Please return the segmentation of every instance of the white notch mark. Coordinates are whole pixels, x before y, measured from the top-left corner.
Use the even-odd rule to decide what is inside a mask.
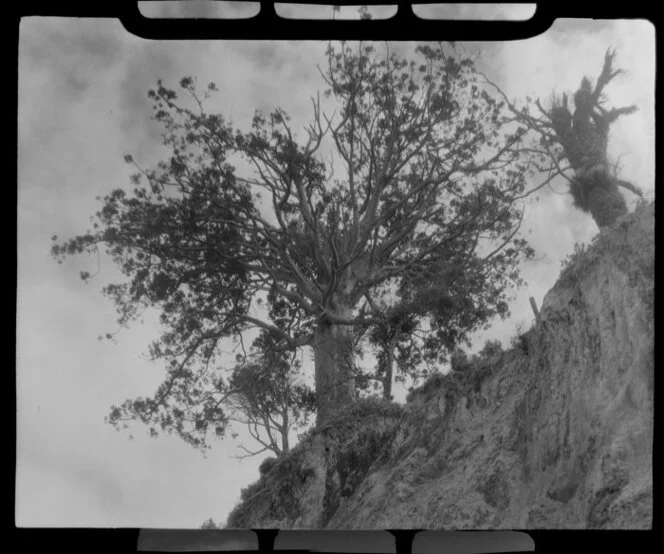
[[[356,5],[346,5],[342,6],[331,4],[307,4],[275,3],[275,11],[279,17],[288,19],[309,20],[358,20],[364,18],[363,14],[367,14],[370,19],[379,20],[388,19],[396,15],[398,6],[396,5],[364,5],[360,3]]]
[[[523,21],[531,19],[536,12],[537,4],[533,3],[518,4],[514,3],[442,3],[438,4],[413,4],[412,8],[415,15],[423,19],[451,20],[508,21]]]
[[[260,3],[247,1],[205,0],[174,0],[142,1],[138,0],[138,10],[145,18],[156,19],[244,19],[253,17],[260,12]]]

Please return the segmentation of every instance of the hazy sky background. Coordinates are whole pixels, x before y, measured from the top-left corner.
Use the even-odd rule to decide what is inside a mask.
[[[135,426],[133,440],[102,422],[112,405],[137,396],[150,396],[164,376],[162,368],[141,358],[157,329],[148,321],[118,334],[118,344],[97,341],[98,336],[117,329],[112,304],[99,293],[101,287],[119,276],[109,260],[102,260],[100,275],[86,284],[79,279],[80,270],[96,271],[96,259],[79,256],[59,265],[49,255],[52,234],[64,238],[85,232],[99,204],[94,198],[129,184],[130,167],[122,161],[127,152],[146,167],[163,157],[159,127],[150,119],[151,105],[146,95],[158,78],[174,86],[183,75],[197,76],[201,85],[214,81],[220,89],[211,106],[243,127],[257,107],[267,111],[278,106],[290,113],[296,126],[310,115],[310,96],[323,86],[315,65],[322,62],[325,42],[147,41],[128,34],[117,20],[30,18],[21,21],[19,53],[17,406],[17,486],[16,523],[20,526],[66,526],[197,527],[209,517],[222,522],[239,499],[240,489],[258,478],[258,466],[266,454],[238,462],[237,440],[216,442],[206,458],[175,437],[148,438],[145,427]],[[526,41],[483,44],[485,71],[512,97],[548,97],[552,91],[575,90],[584,73],[596,78],[608,45],[617,48],[617,66],[628,70],[607,89],[613,105],[637,104],[641,111],[620,120],[614,126],[609,151],[615,160],[620,154],[624,177],[654,194],[654,27],[646,21],[589,21],[567,20],[558,22],[543,35]],[[598,232],[591,217],[572,208],[563,184],[557,185],[558,194],[544,191],[539,203],[528,204],[526,228],[539,260],[522,268],[529,286],[516,294],[510,321],[497,323],[490,333],[478,337],[477,343],[494,336],[507,343],[519,321],[529,325],[533,319],[527,297],[534,296],[538,304],[557,278],[561,261],[577,242],[586,242]]]

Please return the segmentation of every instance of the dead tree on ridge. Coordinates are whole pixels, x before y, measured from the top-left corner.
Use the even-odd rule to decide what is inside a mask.
[[[633,184],[619,178],[609,161],[607,151],[610,125],[621,116],[633,113],[638,109],[635,105],[610,109],[606,107],[605,88],[622,70],[612,68],[615,51],[607,49],[603,67],[594,86],[589,78],[584,76],[577,91],[573,94],[574,112],[569,109],[567,93],[559,99],[554,97],[551,107],[547,111],[537,99],[535,104],[539,112],[538,116],[531,116],[527,106],[520,110],[508,101],[508,105],[514,115],[511,119],[539,136],[531,151],[539,157],[538,171],[548,172],[548,179],[521,196],[527,196],[546,185],[557,175],[563,175],[569,184],[569,191],[576,207],[590,214],[600,228],[611,226],[619,216],[627,213],[626,202],[618,188],[622,187],[641,197],[643,193]],[[508,100],[498,86],[488,81]]]

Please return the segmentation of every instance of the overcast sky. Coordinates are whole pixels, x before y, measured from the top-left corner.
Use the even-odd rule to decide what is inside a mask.
[[[221,522],[239,499],[240,489],[256,479],[262,458],[235,460],[237,441],[216,442],[206,458],[175,437],[148,438],[145,429],[136,425],[133,440],[102,422],[110,407],[128,398],[151,395],[163,378],[163,368],[141,358],[157,329],[149,321],[118,334],[118,344],[97,341],[97,336],[116,329],[113,307],[99,292],[102,285],[119,277],[109,260],[103,260],[99,277],[85,285],[78,276],[80,270],[96,271],[96,259],[80,256],[59,265],[49,256],[52,234],[65,238],[87,231],[90,217],[100,206],[95,197],[127,185],[130,168],[122,160],[127,152],[146,167],[164,155],[146,94],[158,78],[174,85],[183,75],[197,76],[202,85],[214,80],[220,90],[212,106],[242,127],[257,107],[267,111],[278,106],[290,113],[296,125],[310,115],[310,96],[323,87],[315,65],[322,61],[325,43],[216,41],[160,42],[135,38],[115,20],[28,18],[21,21],[19,55],[17,405],[17,492],[16,521],[18,526],[68,526],[197,527],[209,517]],[[654,27],[643,21],[566,21],[559,21],[543,35],[526,41],[482,44],[485,71],[513,97],[548,97],[552,91],[574,90],[584,74],[597,77],[607,46],[617,48],[617,65],[628,70],[607,90],[614,105],[637,104],[641,111],[620,120],[613,129],[610,151],[613,160],[620,156],[624,176],[653,195],[654,157]],[[477,341],[494,336],[507,343],[518,322],[530,325],[532,317],[527,297],[534,296],[538,304],[557,278],[561,260],[577,242],[586,242],[598,232],[592,218],[572,208],[569,196],[545,191],[537,204],[528,205],[526,228],[539,260],[522,268],[529,287],[518,292],[512,305],[513,318],[497,324]]]

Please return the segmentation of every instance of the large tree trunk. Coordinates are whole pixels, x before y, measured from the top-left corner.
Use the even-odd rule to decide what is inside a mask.
[[[356,395],[354,376],[354,331],[352,326],[336,324],[325,318],[321,318],[314,333],[315,382],[317,398],[317,426],[327,422],[334,413],[354,402]],[[350,318],[351,310],[337,310],[338,315]]]
[[[282,443],[282,452],[284,455],[289,453],[289,434],[290,424],[289,419],[288,406],[285,398],[284,403],[284,407],[282,413],[282,425],[281,429]]]
[[[394,354],[390,351],[387,356],[387,360],[386,364],[385,373],[383,377],[383,400],[390,400],[391,398],[393,368]]]

